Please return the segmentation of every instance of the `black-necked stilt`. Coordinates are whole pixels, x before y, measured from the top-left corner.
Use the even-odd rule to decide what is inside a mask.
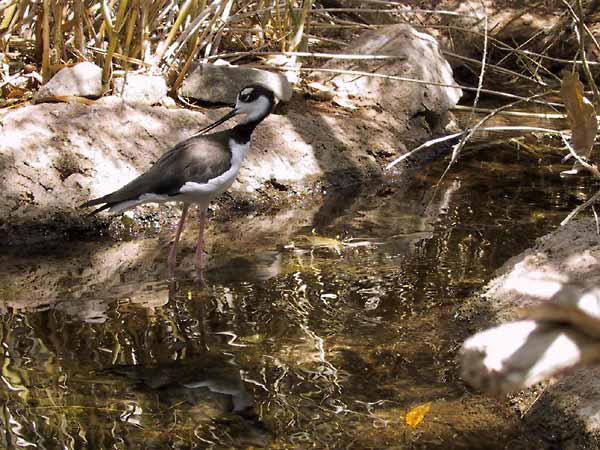
[[[228,189],[236,178],[244,158],[249,149],[251,135],[256,126],[271,113],[275,103],[274,93],[263,85],[250,85],[240,91],[234,109],[226,115],[168,151],[147,171],[117,191],[82,204],[81,208],[104,204],[91,214],[107,209],[114,213],[120,213],[143,203],[177,201],[183,202],[182,213],[168,258],[169,275],[173,277],[176,259],[177,247],[190,204],[198,204],[200,213],[200,229],[195,259],[197,268],[201,271],[204,266],[204,257],[203,253],[204,239],[205,213],[210,201]],[[231,118],[243,113],[244,117],[234,128],[210,134],[204,134]]]

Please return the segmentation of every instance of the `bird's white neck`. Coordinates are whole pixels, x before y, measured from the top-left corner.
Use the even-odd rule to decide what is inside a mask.
[[[229,145],[232,154],[231,159],[231,163],[232,167],[237,167],[239,171],[239,169],[245,157],[249,150],[250,146],[250,142],[241,143],[233,139],[229,139]]]

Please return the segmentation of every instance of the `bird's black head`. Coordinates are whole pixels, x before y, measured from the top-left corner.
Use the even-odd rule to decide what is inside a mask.
[[[245,114],[246,116],[243,122],[252,122],[259,121],[263,119],[272,112],[275,104],[275,96],[272,90],[262,85],[257,84],[253,84],[245,87],[240,90],[234,110],[238,114]]]
[[[272,90],[262,85],[258,84],[253,84],[244,87],[240,91],[238,95],[238,102],[247,103],[251,103],[258,99],[258,98],[262,96],[269,100],[271,104],[275,104],[275,98],[274,94]]]
[[[242,114],[246,116],[240,123],[245,124],[252,123],[254,127],[267,116],[271,113],[275,105],[275,96],[272,90],[260,84],[252,84],[241,89],[238,95],[236,103],[232,111],[217,121],[196,133],[197,134],[203,134],[209,131],[233,117],[237,115]]]

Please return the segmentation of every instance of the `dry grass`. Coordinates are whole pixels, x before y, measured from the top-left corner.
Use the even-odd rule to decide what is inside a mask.
[[[5,55],[19,54],[37,62],[44,81],[64,65],[88,59],[103,67],[104,82],[108,81],[114,69],[136,70],[141,69],[157,73],[170,74],[177,73],[182,79],[193,61],[217,57],[221,53],[239,52],[250,54],[254,51],[294,51],[307,48],[307,35],[314,17],[323,23],[334,23],[331,14],[321,10],[318,16],[314,16],[313,0],[240,0],[101,0],[0,0],[0,51]]]
[[[44,82],[64,65],[86,60],[94,62],[102,67],[104,81],[107,85],[114,70],[143,71],[164,75],[175,90],[196,61],[213,61],[221,57],[232,62],[263,62],[272,53],[286,52],[286,57],[293,62],[302,59],[311,63],[313,59],[307,53],[338,50],[353,34],[377,26],[368,20],[385,15],[387,21],[408,22],[420,27],[432,27],[449,36],[468,33],[476,39],[480,29],[464,22],[455,29],[447,25],[439,25],[440,17],[456,17],[456,12],[419,10],[407,4],[383,0],[356,1],[356,8],[329,8],[324,6],[332,3],[313,0],[0,0],[0,58],[5,57],[1,73],[4,82],[27,62],[35,62]],[[540,88],[559,81],[548,67],[557,61],[527,49],[537,49],[535,38],[525,46],[497,40],[486,32],[479,40],[493,51],[498,63],[461,56],[463,63],[481,78],[480,88],[485,87],[488,73]]]

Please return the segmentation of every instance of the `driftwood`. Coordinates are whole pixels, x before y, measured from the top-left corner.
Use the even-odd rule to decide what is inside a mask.
[[[523,320],[508,323],[482,331],[466,340],[461,350],[462,377],[475,387],[496,394],[503,394],[522,389],[548,378],[573,368],[594,364],[600,361],[600,289],[568,284],[562,287],[550,301],[522,310]]]

